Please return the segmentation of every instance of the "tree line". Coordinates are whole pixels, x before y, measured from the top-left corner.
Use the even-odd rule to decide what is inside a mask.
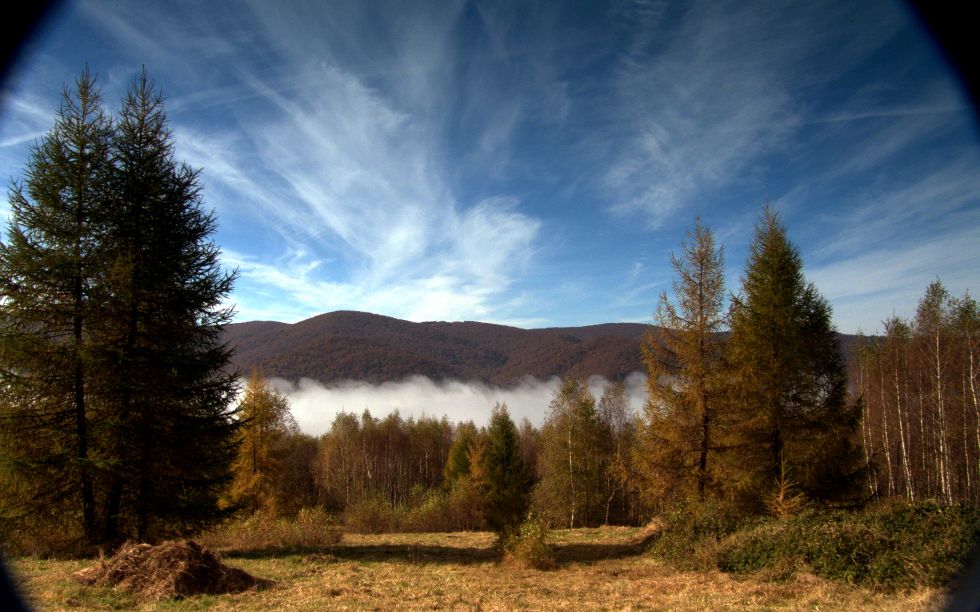
[[[642,519],[631,453],[636,422],[623,384],[612,383],[597,403],[583,382],[569,376],[556,391],[543,427],[537,429],[526,419],[515,425],[505,404],[493,407],[487,426],[478,427],[472,422],[452,424],[446,417],[403,418],[396,412],[379,419],[366,410],[360,415],[340,412],[328,432],[317,438],[300,433],[286,411],[274,407],[288,406],[286,399],[257,374],[251,379],[241,406],[243,422],[236,477],[224,502],[227,506],[277,514],[293,515],[305,506],[318,506],[341,517],[349,526],[370,531],[508,529],[532,510],[558,524],[574,527],[615,523],[637,523]]]
[[[911,320],[893,315],[884,321],[884,338],[860,338],[851,372],[863,402],[862,437],[867,460],[873,468],[868,474],[868,491],[877,496],[902,496],[910,500],[935,498],[947,503],[967,503],[976,505],[980,500],[980,409],[977,402],[977,378],[980,373],[978,337],[980,326],[976,302],[968,293],[959,298],[952,297],[940,281],[936,280],[928,286]]]

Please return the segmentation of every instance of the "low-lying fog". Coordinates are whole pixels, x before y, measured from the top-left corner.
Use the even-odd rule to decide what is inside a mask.
[[[288,398],[293,415],[304,432],[313,435],[320,435],[328,430],[338,412],[361,414],[366,408],[373,416],[383,417],[397,410],[403,418],[426,416],[448,417],[451,422],[473,421],[478,425],[486,424],[492,407],[498,402],[506,404],[515,423],[526,417],[538,428],[542,425],[550,402],[561,381],[557,376],[543,382],[529,377],[513,387],[497,387],[478,382],[463,382],[455,381],[435,382],[425,377],[415,376],[399,382],[389,382],[378,385],[357,381],[347,381],[327,385],[308,379],[301,379],[298,383],[276,378],[269,381],[277,390]],[[636,371],[624,380],[633,410],[639,412],[646,398],[645,375]],[[601,376],[589,377],[588,385],[597,402],[609,382]]]

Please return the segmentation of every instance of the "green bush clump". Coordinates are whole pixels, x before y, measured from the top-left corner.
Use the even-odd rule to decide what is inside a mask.
[[[741,518],[726,507],[711,502],[704,504],[693,504],[680,506],[661,517],[660,535],[653,540],[649,548],[650,553],[667,561],[680,569],[704,569],[714,566],[714,554],[719,542],[745,525],[748,519]]]
[[[831,511],[806,513],[787,519],[765,519],[734,532],[718,544],[714,562],[721,571],[739,573],[762,573],[773,579],[782,579],[804,569],[822,577],[874,588],[888,589],[946,585],[956,576],[980,534],[980,509],[960,506],[943,506],[931,501],[915,503],[888,503],[859,512]]]
[[[555,566],[553,549],[548,541],[550,529],[546,520],[532,511],[518,527],[501,535],[500,545],[503,549],[505,560],[516,565],[542,570],[550,569]]]
[[[432,489],[422,492],[413,499],[403,515],[403,521],[398,530],[408,532],[449,532],[478,530],[485,527],[483,516],[483,501],[477,486],[468,480],[460,479],[447,490],[439,489]]]

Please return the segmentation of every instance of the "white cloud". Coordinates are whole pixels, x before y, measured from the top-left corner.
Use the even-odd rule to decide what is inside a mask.
[[[670,29],[638,26],[633,30],[633,52],[622,60],[616,82],[617,108],[622,112],[626,127],[616,132],[617,144],[601,178],[613,195],[609,210],[618,215],[640,216],[655,230],[681,213],[686,220],[693,210],[709,204],[717,189],[760,181],[775,156],[785,156],[794,148],[799,129],[814,120],[808,93],[817,90],[820,83],[831,82],[880,47],[897,30],[900,20],[887,14],[877,15],[858,39],[837,37],[840,21],[869,16],[849,14],[856,10],[845,5],[814,10],[808,5],[782,5],[763,8],[751,3],[710,2],[690,4]],[[661,5],[636,6],[659,22],[665,12]],[[878,116],[879,109],[867,109],[866,116]]]
[[[440,418],[445,415],[453,422],[473,421],[479,425],[487,424],[492,407],[497,403],[505,403],[513,420],[518,423],[525,417],[538,428],[542,425],[550,402],[560,384],[557,377],[543,382],[529,378],[512,387],[496,387],[477,382],[446,381],[437,383],[420,375],[401,381],[374,385],[357,381],[348,381],[327,385],[305,378],[296,383],[280,379],[270,379],[270,383],[288,398],[292,413],[304,432],[314,435],[325,433],[337,414],[343,412],[358,414],[368,409],[374,417],[382,417],[397,410],[403,418],[426,416]],[[627,377],[625,382],[633,410],[639,414],[646,397],[644,374],[635,373]],[[600,377],[591,377],[587,383],[597,402],[608,382]]]
[[[840,332],[855,333],[862,326],[865,333],[881,332],[880,326],[869,327],[868,321],[877,323],[891,315],[896,307],[903,309],[896,313],[901,316],[911,316],[913,307],[923,295],[928,284],[939,277],[953,295],[961,295],[969,289],[976,294],[978,279],[975,272],[977,215],[973,215],[973,221],[965,224],[957,231],[913,244],[894,244],[807,270],[807,277],[833,305],[835,321]]]
[[[244,69],[240,78],[247,90],[214,88],[213,96],[247,97],[255,110],[231,113],[243,129],[238,134],[180,124],[175,131],[180,155],[203,170],[209,201],[216,203],[224,223],[235,223],[225,234],[238,233],[240,238],[226,240],[226,263],[239,266],[242,273],[236,292],[240,320],[258,316],[294,320],[336,308],[367,310],[415,320],[460,319],[508,320],[519,301],[511,291],[513,281],[533,258],[540,222],[522,211],[519,199],[502,194],[474,202],[459,202],[450,186],[454,165],[447,163],[441,111],[452,102],[442,99],[452,88],[437,81],[449,78],[453,61],[445,52],[453,11],[440,11],[439,18],[394,33],[395,64],[412,70],[372,73],[372,66],[338,61],[347,31],[338,41],[307,30],[323,25],[323,12],[302,24],[302,14],[272,15],[266,5],[255,5],[264,45],[286,60],[288,75],[257,75]],[[493,130],[511,130],[496,125],[474,144],[483,153],[500,153],[506,135],[489,136]],[[247,241],[256,228],[276,233],[264,254]]]
[[[604,180],[617,196],[611,210],[619,214],[640,214],[655,229],[679,211],[687,209],[703,191],[734,180],[755,160],[776,150],[798,122],[797,111],[778,70],[777,61],[761,61],[770,51],[743,37],[740,30],[756,28],[756,9],[701,10],[714,4],[699,5],[677,30],[668,35],[667,48],[650,61],[646,61],[648,39],[638,45],[643,59],[631,58],[622,64],[617,86],[622,106],[632,121],[634,137],[627,139],[621,155],[608,167]]]

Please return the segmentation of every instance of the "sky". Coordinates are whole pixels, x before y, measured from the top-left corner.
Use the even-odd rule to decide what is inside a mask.
[[[839,331],[875,333],[889,315],[911,316],[927,285],[938,277],[954,295],[980,291],[980,151],[976,113],[935,45],[905,6],[891,2],[662,2],[645,0],[602,2],[376,2],[367,0],[300,2],[118,2],[96,0],[64,3],[27,44],[0,89],[0,177],[17,181],[36,142],[52,127],[62,93],[87,65],[98,79],[108,111],[117,112],[122,95],[143,67],[163,92],[178,159],[202,170],[203,203],[216,212],[223,265],[241,272],[230,301],[237,307],[236,320],[297,321],[332,310],[362,310],[410,320],[476,320],[530,327],[569,326],[621,321],[649,322],[658,297],[672,286],[670,259],[699,214],[725,248],[727,290],[737,292],[755,222],[766,202],[777,210],[803,257],[806,276],[831,303]],[[0,198],[0,219],[9,218],[9,202]]]

